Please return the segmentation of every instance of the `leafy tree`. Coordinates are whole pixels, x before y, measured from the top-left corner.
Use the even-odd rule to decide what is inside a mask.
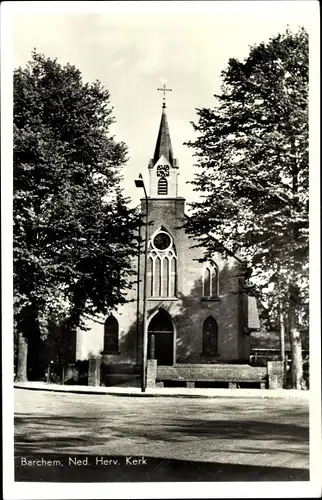
[[[234,250],[239,249],[254,270],[254,275],[261,284],[269,285],[277,307],[281,308],[286,318],[292,341],[293,363],[293,383],[296,388],[301,386],[301,355],[299,321],[307,315],[308,299],[308,214],[309,208],[308,189],[309,177],[308,154],[308,33],[302,28],[296,33],[287,31],[272,38],[267,42],[252,47],[247,58],[242,62],[230,58],[227,69],[222,72],[221,95],[215,95],[216,103],[213,109],[202,108],[197,110],[199,121],[193,126],[198,135],[196,140],[188,143],[189,147],[193,148],[199,170],[193,181],[196,190],[202,193],[200,200],[193,204],[194,214],[188,221],[188,229],[195,235],[206,232],[213,233],[221,241]],[[209,237],[208,242],[209,251],[221,251],[215,240]]]
[[[91,84],[83,82],[80,71],[70,64],[64,66],[34,51],[27,67],[14,70],[14,301],[15,329],[18,339],[18,356],[17,379],[26,380],[28,342],[33,346],[29,358],[37,352],[40,339],[47,335],[48,321],[63,321],[71,328],[78,326],[84,328],[84,316],[106,313],[118,304],[124,302],[127,288],[131,286],[131,258],[136,249],[134,233],[137,226],[137,211],[129,209],[120,189],[121,169],[127,158],[126,145],[116,142],[109,130],[113,120],[108,91],[97,81]]]

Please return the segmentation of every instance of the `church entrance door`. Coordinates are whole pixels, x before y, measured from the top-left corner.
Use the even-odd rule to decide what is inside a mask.
[[[160,310],[151,320],[148,329],[148,353],[149,359],[157,359],[158,365],[174,365],[174,331],[172,322],[168,314],[164,311]]]

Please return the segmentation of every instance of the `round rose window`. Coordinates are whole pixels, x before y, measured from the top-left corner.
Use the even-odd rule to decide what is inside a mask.
[[[159,250],[165,250],[170,247],[171,243],[171,239],[169,235],[168,234],[164,232],[159,232],[154,238],[153,243],[156,249],[157,248]]]

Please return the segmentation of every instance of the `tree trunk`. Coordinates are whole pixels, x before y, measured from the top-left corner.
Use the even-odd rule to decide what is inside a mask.
[[[279,314],[280,324],[280,358],[283,363],[285,362],[285,330],[284,315],[282,310],[281,309]]]
[[[299,169],[297,151],[294,134],[290,139],[291,144],[292,162],[292,186],[293,198],[291,210],[291,217],[293,229],[293,239],[294,249],[292,261],[293,267],[291,281],[289,287],[289,325],[292,360],[292,387],[296,389],[300,389],[304,388],[303,372],[302,349],[301,340],[298,322],[299,290],[294,279],[296,276],[299,264],[296,249],[296,245],[299,240],[299,229],[295,222],[296,220],[296,215],[299,210],[298,196],[299,184]]]
[[[291,328],[290,331],[291,339],[292,361],[292,387],[296,389],[302,389],[303,379],[302,355],[302,351],[301,340],[299,330],[295,328]]]
[[[298,326],[297,317],[297,307],[296,309],[297,301],[294,295],[294,289],[290,292],[289,315],[289,327],[291,347],[292,363],[292,387],[296,389],[303,389],[303,370],[302,353],[302,349],[300,333]]]
[[[283,364],[283,387],[285,387],[286,379],[286,369],[285,348],[285,325],[284,314],[282,308],[280,308],[279,318],[280,326],[280,358]]]
[[[16,319],[18,334],[17,364],[16,381],[23,382],[32,379],[32,371],[30,368],[39,368],[39,359],[37,356],[39,352],[40,334],[37,316],[37,310],[36,306],[32,304],[25,307],[20,313]]]
[[[23,382],[27,381],[27,365],[28,345],[28,341],[24,335],[20,332],[18,335],[17,364],[16,382]]]

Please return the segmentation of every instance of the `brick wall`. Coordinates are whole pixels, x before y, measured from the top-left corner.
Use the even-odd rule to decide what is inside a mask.
[[[188,237],[181,226],[185,218],[184,211],[185,200],[181,198],[166,199],[149,199],[149,237],[161,226],[166,228],[173,237],[178,259],[177,296],[175,300],[151,298],[147,300],[148,318],[161,308],[167,311],[172,318],[174,329],[174,362],[179,363],[201,363],[243,360],[247,357],[249,350],[249,337],[242,331],[240,311],[242,305],[239,280],[243,270],[241,264],[232,257],[224,258],[220,253],[214,257],[219,270],[219,296],[217,300],[202,300],[202,277],[204,265],[200,260],[204,255],[202,248],[194,248],[196,241]],[[128,295],[129,302],[113,313],[119,323],[119,355],[104,356],[105,362],[110,364],[125,363],[141,363],[143,288],[144,259],[142,255],[140,271],[141,280],[140,289],[140,306],[139,331],[137,331],[137,293],[135,285]],[[88,359],[89,355],[99,355],[103,349],[104,322],[105,318],[101,317],[99,322],[87,322],[88,331],[78,331],[77,346],[77,359]],[[202,356],[202,324],[209,315],[213,316],[218,324],[218,356],[210,359]],[[133,269],[137,271],[137,260],[133,260]],[[142,200],[142,212],[145,213],[145,200]]]

